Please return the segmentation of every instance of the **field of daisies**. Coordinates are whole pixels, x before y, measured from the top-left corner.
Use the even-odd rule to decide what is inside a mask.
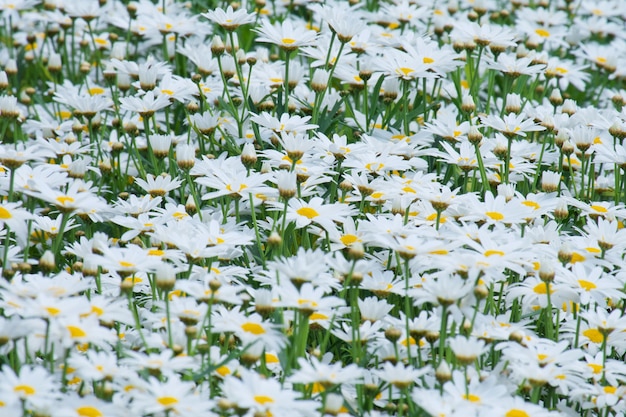
[[[621,0],[244,0],[240,2],[153,0],[0,0],[0,415],[21,417],[279,417],[344,416],[471,417],[622,416],[626,411],[626,144],[626,3]]]

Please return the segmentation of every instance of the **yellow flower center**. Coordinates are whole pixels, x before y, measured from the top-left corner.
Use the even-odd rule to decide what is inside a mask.
[[[602,343],[604,337],[603,336],[598,329],[594,328],[591,328],[584,331],[583,330],[583,335],[593,342],[594,343]]]
[[[544,38],[546,38],[550,36],[550,32],[548,30],[539,28],[540,29],[536,29],[535,32],[536,34]]]
[[[328,316],[321,313],[313,313],[309,318],[309,320],[327,320],[328,318]]]
[[[231,372],[230,367],[229,369],[226,365],[222,365],[216,369],[216,371],[219,375],[223,377],[229,375]]]
[[[352,234],[346,234],[341,237],[340,240],[344,245],[348,246],[356,242],[357,242],[358,238],[356,235]]]
[[[180,401],[176,398],[171,396],[164,396],[162,397],[158,397],[157,400],[158,403],[166,407],[169,407],[173,405],[178,403]]]
[[[374,163],[367,163],[365,166],[366,169],[371,171],[375,171],[383,169],[385,165],[382,163],[376,162],[372,162]]]
[[[474,394],[465,394],[467,395],[463,395],[463,398],[473,403],[477,403],[481,401],[480,397]]]
[[[65,205],[68,203],[74,203],[75,201],[75,199],[69,196],[60,196],[56,198],[56,201],[60,204],[64,206]]]
[[[176,212],[171,215],[175,218],[175,219],[180,220],[186,217],[188,217],[188,214],[186,213],[180,212]]]
[[[584,261],[586,258],[581,254],[577,252],[573,252],[572,254],[572,258],[570,261],[571,264],[574,264],[578,262]]]
[[[609,210],[603,206],[599,205],[591,205],[591,209],[597,212],[601,213],[605,213]]]
[[[82,406],[84,407],[80,407],[75,410],[79,416],[84,417],[101,417],[104,415],[101,411],[94,407],[90,406]]]
[[[540,208],[540,205],[537,203],[533,201],[526,200],[521,203],[526,206],[531,207],[535,210],[536,210]]]
[[[308,207],[302,207],[296,211],[297,214],[305,217],[309,219],[312,219],[319,216],[319,214],[315,209]]]
[[[61,311],[60,309],[53,307],[46,307],[45,309],[51,316],[55,316],[59,314]]]
[[[247,185],[245,184],[240,184],[238,190],[234,192],[236,192],[240,192],[247,188]],[[233,190],[231,184],[227,184],[229,185],[226,185],[226,189],[230,192],[233,192]]]
[[[318,303],[314,301],[306,299],[299,299],[298,302],[298,306],[307,305],[314,308],[317,307],[318,307]]]
[[[529,414],[524,411],[525,410],[517,409],[510,409],[505,415],[505,417],[529,417]]]
[[[124,283],[127,285],[134,285],[135,283],[139,283],[143,282],[143,279],[139,277],[135,276],[131,276],[124,279]]]
[[[275,354],[269,353],[265,353],[265,359],[266,363],[279,363],[279,359]]]
[[[243,330],[248,333],[251,333],[255,335],[260,335],[265,333],[265,329],[260,325],[261,324],[248,322],[241,325],[242,330]]]
[[[504,219],[504,215],[502,213],[493,211],[490,211],[485,213],[487,216],[493,220],[500,221]]]
[[[294,43],[295,43],[295,39],[291,38],[283,38],[281,41],[283,44],[290,45]]]
[[[256,402],[262,405],[274,403],[274,399],[268,396],[264,395],[256,395],[253,397]]]
[[[401,341],[400,344],[401,344],[406,347],[408,346],[406,345],[412,345],[410,346],[416,345],[416,342],[414,338],[410,336],[409,335],[408,341],[406,338]]]
[[[541,282],[534,286],[533,291],[537,294],[547,294],[547,287],[546,283]],[[551,295],[554,291],[554,289],[550,288],[550,293]]]
[[[22,393],[23,394],[28,396],[33,395],[37,392],[36,391],[32,386],[23,384],[22,385],[18,385],[14,387],[14,392]]]
[[[596,285],[592,282],[585,280],[578,280],[579,285],[585,290],[588,291],[590,291],[598,287]]]
[[[87,334],[84,330],[77,326],[70,325],[66,327],[70,333],[71,338],[78,338],[85,337]]]
[[[591,368],[593,373],[595,374],[599,374],[602,372],[603,366],[600,364],[589,364],[587,365]]]
[[[6,208],[2,207],[0,207],[0,219],[9,219],[13,217],[11,213]]]

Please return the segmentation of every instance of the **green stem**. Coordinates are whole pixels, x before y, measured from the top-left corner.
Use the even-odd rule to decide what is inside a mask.
[[[171,321],[170,308],[169,291],[164,291],[164,296],[166,308],[167,331],[168,333],[168,345],[170,349],[173,349],[173,342],[172,325]]]
[[[482,184],[482,192],[483,194],[491,189],[488,179],[483,160],[480,151],[479,145],[480,144],[476,143],[474,144],[476,156],[481,176]]]
[[[446,305],[442,305],[441,323],[440,332],[439,342],[438,357],[438,363],[439,365],[444,358],[445,346],[447,330],[447,326],[448,306]]]

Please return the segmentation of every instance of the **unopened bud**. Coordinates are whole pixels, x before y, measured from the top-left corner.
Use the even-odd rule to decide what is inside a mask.
[[[280,235],[275,231],[271,233],[267,240],[268,245],[275,247],[280,245],[282,243],[282,239]]]
[[[564,102],[561,110],[562,112],[571,116],[577,112],[577,106],[575,101],[571,99],[566,99]]]
[[[344,400],[342,395],[334,393],[329,393],[326,395],[326,399],[324,408],[323,412],[332,416],[337,416],[341,411],[343,406]]]
[[[564,142],[562,147],[561,150],[564,155],[569,156],[575,151],[575,147],[573,143],[569,140],[568,140]]]
[[[445,360],[442,360],[440,364],[438,366],[435,372],[435,376],[437,380],[440,384],[444,384],[452,379],[452,372],[449,366]]]
[[[559,89],[553,89],[549,97],[549,102],[555,106],[561,105],[563,102],[563,98]]]
[[[510,341],[514,341],[514,342],[522,344],[522,343],[524,336],[520,331],[514,331],[510,333],[509,338]]]
[[[568,206],[566,202],[561,200],[557,205],[554,211],[555,218],[558,220],[564,220],[568,218],[569,217],[569,213]]]
[[[485,284],[478,284],[474,289],[474,295],[475,295],[477,299],[481,300],[486,298],[489,294],[489,290]]]
[[[50,250],[46,250],[42,256],[39,261],[39,266],[41,270],[45,273],[48,273],[53,271],[56,267],[56,263],[54,255]]]
[[[174,288],[176,281],[176,272],[173,266],[164,263],[159,265],[156,269],[155,274],[155,281],[158,288],[166,292],[170,291]]]
[[[216,36],[213,37],[211,44],[211,51],[213,55],[218,56],[222,55],[224,53],[225,47],[224,43],[220,37],[216,35]]]
[[[558,191],[560,182],[560,178],[561,174],[559,172],[545,171],[542,173],[541,184],[542,190],[547,193]]]
[[[398,341],[402,335],[402,331],[401,330],[394,327],[390,327],[384,332],[385,338],[394,343]]]
[[[432,344],[439,340],[440,335],[439,331],[433,330],[428,330],[425,335],[425,340],[426,338],[427,342]]]
[[[468,94],[463,96],[462,100],[461,109],[463,112],[470,113],[474,112],[476,110],[476,106],[473,97]]]
[[[185,205],[185,211],[192,214],[197,212],[197,207],[194,199],[192,195],[189,195],[187,199]]]
[[[329,75],[330,75],[329,71],[319,68],[313,73],[313,77],[311,83],[311,89],[316,92],[320,92],[324,91],[327,87],[329,80]]]
[[[365,253],[364,247],[362,243],[360,242],[355,242],[348,248],[348,252],[347,254],[349,259],[356,260],[361,259],[364,257]]]
[[[560,262],[564,264],[568,263],[572,260],[573,254],[573,253],[570,247],[567,243],[564,243],[560,248],[557,255]]]
[[[469,142],[475,145],[480,144],[483,138],[482,134],[479,130],[477,126],[470,126],[468,133],[468,138]]]
[[[257,161],[258,157],[254,145],[251,143],[246,143],[244,146],[240,157],[243,164],[248,167],[254,165]]]
[[[539,278],[544,282],[548,284],[554,281],[555,275],[555,271],[553,266],[551,262],[546,260],[542,260],[540,264],[539,273]]]

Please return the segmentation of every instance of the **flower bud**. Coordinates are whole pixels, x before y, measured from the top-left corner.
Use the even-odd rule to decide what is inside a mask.
[[[328,393],[326,396],[326,400],[323,412],[332,416],[336,416],[340,413],[343,406],[344,400],[342,395],[334,393]]]
[[[468,133],[468,138],[469,142],[475,145],[480,144],[483,138],[483,136],[477,126],[470,126]]]
[[[190,194],[187,199],[185,205],[185,209],[188,213],[192,214],[197,212],[197,207],[194,199],[192,195]]]
[[[577,112],[577,106],[575,101],[571,99],[566,99],[564,102],[561,110],[562,112],[571,116]]]
[[[192,145],[180,143],[175,147],[176,160],[178,167],[184,170],[188,170],[192,168],[195,164],[195,147]]]
[[[567,203],[563,200],[560,200],[557,204],[557,205],[554,211],[555,218],[558,220],[564,220],[568,218],[569,216],[569,212]]]
[[[452,379],[452,372],[449,366],[445,360],[442,360],[440,364],[438,366],[435,372],[435,376],[437,380],[440,384],[444,384]]]
[[[275,247],[280,245],[282,242],[282,237],[275,231],[271,233],[267,240],[268,245]]]
[[[393,327],[389,327],[384,333],[385,338],[390,341],[394,343],[398,341],[402,335],[402,331],[400,329]]]
[[[508,93],[506,97],[505,109],[505,113],[509,114],[510,113],[520,114],[522,106],[521,105],[521,98],[519,94],[512,93]]]
[[[573,253],[568,243],[563,243],[560,248],[557,255],[560,262],[564,263],[562,264],[568,263],[572,260],[573,254]]]
[[[543,191],[547,193],[558,191],[559,187],[561,174],[559,172],[543,171],[541,179],[541,186]]]
[[[461,109],[463,112],[470,113],[474,112],[476,110],[476,106],[474,100],[472,96],[468,94],[467,94],[463,96],[462,100]]]
[[[362,243],[360,242],[355,242],[348,248],[348,252],[347,254],[349,259],[356,260],[361,259],[364,257],[365,253],[364,247]]]
[[[224,53],[225,47],[224,43],[220,37],[216,35],[216,36],[213,37],[210,48],[213,55],[218,56],[222,55]]]
[[[563,98],[559,89],[553,89],[549,97],[549,102],[555,106],[561,105],[563,102]]]
[[[174,287],[176,282],[176,272],[173,266],[169,264],[163,263],[156,268],[155,275],[155,280],[157,287],[162,290],[167,292],[171,291]]]
[[[42,256],[39,261],[39,266],[41,270],[45,273],[48,273],[53,271],[56,267],[56,263],[54,255],[50,250],[46,250]]]
[[[246,143],[244,146],[240,157],[242,162],[245,166],[249,167],[253,165],[257,162],[258,157],[254,145],[251,143]]]
[[[545,259],[540,262],[539,274],[539,278],[545,283],[549,283],[553,282],[555,277],[555,273],[554,266],[550,260]]]
[[[316,92],[320,92],[324,91],[327,87],[329,80],[329,75],[330,75],[329,71],[319,68],[314,71],[311,83],[311,89]]]
[[[62,67],[62,63],[61,56],[57,53],[51,53],[51,54],[48,61],[47,67],[50,72],[53,73],[61,71]]]

